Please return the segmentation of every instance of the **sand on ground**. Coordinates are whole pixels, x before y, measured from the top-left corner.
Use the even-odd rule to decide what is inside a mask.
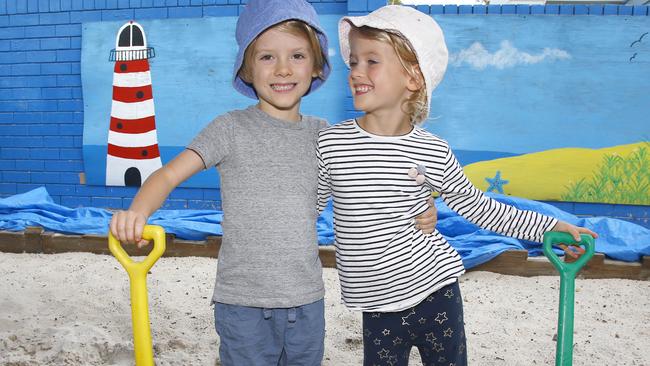
[[[114,257],[84,253],[46,254],[0,254],[0,365],[134,365],[129,286],[127,274]],[[559,277],[517,277],[484,272],[469,272],[460,279],[463,296],[469,360],[469,365],[553,365],[555,358],[555,341],[559,296]],[[213,313],[210,303],[217,263],[216,259],[195,257],[159,259],[148,276],[149,309],[156,365],[218,365],[218,338],[214,329]],[[575,365],[650,365],[650,282],[614,279],[580,280],[576,280],[573,360]],[[326,299],[326,340],[323,366],[362,365],[361,315],[345,308],[340,302],[337,275],[335,269],[325,269]],[[415,348],[411,354],[411,365],[421,365]]]

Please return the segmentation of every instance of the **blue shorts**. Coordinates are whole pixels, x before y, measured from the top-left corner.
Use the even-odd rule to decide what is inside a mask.
[[[292,308],[275,308],[269,309],[216,303],[214,308],[215,314],[215,327],[220,339],[220,345],[219,352],[221,364],[225,366],[272,366],[279,365],[312,366],[321,365],[324,351],[325,324],[324,309],[324,299],[312,303]]]

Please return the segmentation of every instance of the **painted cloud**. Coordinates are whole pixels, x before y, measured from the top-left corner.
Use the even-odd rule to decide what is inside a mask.
[[[461,66],[466,63],[473,68],[478,70],[482,70],[488,67],[494,67],[498,69],[503,69],[513,67],[519,65],[526,65],[539,63],[545,61],[553,61],[570,59],[571,55],[566,51],[555,48],[544,48],[542,52],[538,54],[532,54],[521,51],[514,47],[509,41],[505,40],[501,42],[499,50],[491,54],[480,42],[474,42],[470,47],[450,56],[450,64],[456,66]]]

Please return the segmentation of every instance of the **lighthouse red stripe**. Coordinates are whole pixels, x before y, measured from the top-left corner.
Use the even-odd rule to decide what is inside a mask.
[[[128,103],[140,102],[152,99],[152,85],[144,85],[146,86],[134,87],[123,87],[113,86],[113,100]]]
[[[157,158],[160,156],[158,146],[157,144],[143,147],[123,147],[115,145],[108,144],[108,155],[121,158],[128,159],[138,159],[136,160],[151,159]]]
[[[155,116],[145,117],[146,118],[128,120],[111,117],[110,126],[110,130],[115,132],[124,133],[128,133],[132,134],[143,133],[151,131],[155,129]]]
[[[114,73],[123,73],[144,72],[150,70],[148,60],[146,59],[140,59],[142,60],[120,61],[115,61]]]

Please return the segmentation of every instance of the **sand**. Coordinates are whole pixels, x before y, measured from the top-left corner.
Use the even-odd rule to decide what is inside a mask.
[[[0,253],[0,365],[133,365],[133,352],[129,291],[127,274],[113,256],[73,253],[52,255]],[[559,291],[559,277],[517,277],[484,272],[470,272],[461,279],[470,365],[554,365]],[[148,278],[149,306],[156,365],[218,365],[218,338],[214,330],[212,309],[209,304],[216,267],[214,258],[163,258],[155,264]],[[607,279],[603,280],[577,280],[574,343],[574,365],[650,365],[650,281]],[[337,274],[334,269],[325,269],[327,333],[324,365],[360,365],[362,360],[360,314],[348,310],[340,303]],[[411,358],[411,365],[421,365],[415,349]]]

